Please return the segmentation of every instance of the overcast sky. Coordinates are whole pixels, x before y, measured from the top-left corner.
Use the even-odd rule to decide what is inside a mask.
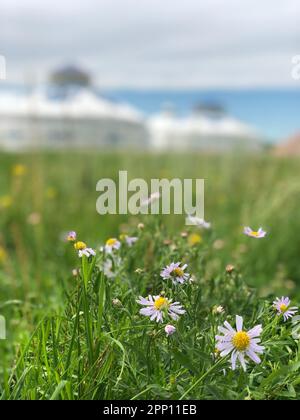
[[[44,79],[50,70],[65,63],[78,63],[87,68],[93,75],[97,84],[103,87],[171,87],[202,87],[277,86],[294,85],[295,81],[291,77],[291,58],[300,54],[300,0],[107,0],[0,0],[0,53],[6,57],[8,81]]]

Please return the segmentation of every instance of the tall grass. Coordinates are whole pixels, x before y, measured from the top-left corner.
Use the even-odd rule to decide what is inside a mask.
[[[223,318],[243,313],[250,327],[254,322],[268,325],[270,318],[270,294],[283,293],[296,296],[300,282],[299,251],[300,247],[298,210],[300,202],[300,169],[298,160],[280,160],[266,155],[257,157],[238,156],[164,155],[148,155],[117,153],[63,153],[0,155],[0,246],[3,251],[0,263],[0,313],[7,318],[8,340],[0,342],[0,356],[1,394],[3,399],[152,398],[294,398],[298,393],[298,358],[297,345],[291,337],[291,326],[275,323],[263,338],[268,344],[264,362],[249,374],[230,372],[226,360],[214,361],[214,335]],[[206,182],[205,218],[213,223],[213,231],[201,234],[200,244],[193,246],[179,233],[185,229],[183,216],[154,217],[100,216],[96,213],[96,184],[99,178],[108,177],[117,180],[119,170],[127,170],[130,178],[204,178]],[[80,262],[75,252],[63,241],[64,233],[73,228],[95,249],[108,237],[118,236],[122,231],[140,235],[136,246],[122,250],[122,260],[115,280],[108,279],[101,271],[101,255],[91,262],[84,259]],[[166,338],[163,328],[138,315],[137,297],[151,292],[158,295],[163,289],[185,305],[187,313],[178,323],[176,335]],[[195,282],[179,289],[163,283],[159,276],[160,268],[174,260],[183,260],[189,262],[189,269],[195,276]],[[264,241],[250,240],[241,234],[243,225],[262,226],[270,233]],[[217,304],[225,305],[225,315],[212,316],[212,307]],[[236,266],[235,274],[227,275],[224,269],[229,262]],[[16,164],[22,164],[26,169],[20,176],[13,172]],[[82,264],[79,276],[73,277],[71,270]],[[142,220],[146,226],[143,232],[138,232],[136,226]],[[111,303],[117,297],[122,304]],[[260,297],[252,289],[257,286]]]

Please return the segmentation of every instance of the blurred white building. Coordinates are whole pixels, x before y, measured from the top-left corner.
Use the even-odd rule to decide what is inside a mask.
[[[51,84],[43,89],[39,88],[26,94],[7,91],[0,93],[0,149],[9,150],[18,150],[42,148],[128,148],[158,150],[187,151],[196,149],[217,152],[222,152],[234,149],[253,150],[259,150],[261,146],[260,137],[252,128],[227,115],[219,105],[199,105],[191,114],[184,117],[177,116],[170,104],[163,112],[147,118],[138,110],[127,104],[116,103],[102,97],[92,89],[89,75],[73,66],[68,66],[54,72],[51,77]]]
[[[260,149],[262,145],[260,136],[254,129],[243,123],[227,115],[222,108],[215,106],[198,106],[196,110],[190,115],[181,118],[175,115],[172,110],[168,109],[159,114],[155,115],[148,120],[147,124],[150,135],[150,141],[154,148],[161,150],[165,149],[170,150],[197,149],[209,151],[226,151],[234,149],[249,150],[255,151]]]
[[[87,89],[81,89],[73,92],[69,92],[63,97],[51,97],[47,91],[38,90],[28,95],[18,95],[9,93],[0,95],[0,148],[8,150],[15,150],[37,148],[90,147],[105,146],[114,147],[131,146],[136,147],[147,141],[147,134],[142,114],[127,104],[117,104],[102,98]]]

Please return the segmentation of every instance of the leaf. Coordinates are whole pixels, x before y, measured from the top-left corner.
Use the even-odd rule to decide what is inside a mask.
[[[62,380],[57,386],[55,390],[50,398],[50,400],[57,400],[61,391],[65,388],[68,383],[68,381]]]
[[[174,350],[173,353],[174,358],[183,366],[187,369],[195,373],[196,374],[200,373],[199,372],[193,365],[191,362],[190,358],[186,355],[179,351]]]

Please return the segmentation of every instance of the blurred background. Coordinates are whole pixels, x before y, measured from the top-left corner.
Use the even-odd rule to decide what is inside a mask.
[[[213,254],[210,276],[218,275],[228,262],[239,265],[245,273],[248,283],[260,286],[261,294],[276,290],[296,290],[300,283],[299,249],[300,167],[300,82],[293,58],[300,54],[299,2],[295,0],[282,2],[250,0],[185,0],[80,0],[22,0],[3,0],[0,6],[0,54],[6,59],[6,80],[0,80],[0,291],[6,299],[25,299],[35,303],[45,299],[57,303],[58,284],[70,275],[70,267],[75,263],[63,240],[66,231],[75,229],[92,247],[101,244],[107,236],[116,236],[135,227],[140,220],[122,216],[100,217],[96,212],[96,183],[103,176],[117,179],[119,170],[127,170],[130,177],[155,178],[159,177],[206,178],[206,219],[213,224]],[[243,225],[262,226],[270,233],[265,241],[250,241],[241,234]],[[184,216],[164,219],[171,236],[184,228]],[[201,238],[197,245],[205,247],[205,239]]]
[[[62,1],[13,0],[0,2],[0,54],[7,59],[7,79],[0,84],[0,146],[2,150],[21,150],[33,148],[93,147],[104,148],[146,148],[152,150],[193,148],[202,150],[223,151],[236,147],[256,150],[265,145],[283,142],[299,134],[299,81],[292,77],[292,58],[299,54],[300,32],[298,23],[299,3],[295,0],[275,4],[271,1],[246,0],[242,7],[237,0],[188,1],[172,0],[161,1],[117,0]]]

